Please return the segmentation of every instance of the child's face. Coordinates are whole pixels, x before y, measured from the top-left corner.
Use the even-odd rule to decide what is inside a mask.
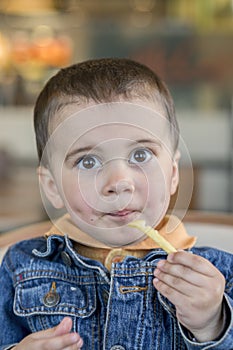
[[[110,246],[122,246],[136,242],[142,238],[144,234],[125,226],[131,221],[137,219],[144,219],[148,225],[157,225],[165,215],[169,204],[171,194],[175,192],[178,181],[178,171],[177,158],[172,152],[170,146],[165,144],[169,132],[167,122],[163,117],[157,115],[156,126],[156,133],[149,129],[146,118],[134,123],[130,120],[125,120],[125,116],[118,123],[120,110],[114,112],[113,123],[98,111],[98,124],[90,124],[91,118],[78,116],[65,128],[66,132],[60,130],[54,138],[53,167],[53,189],[57,195],[52,197],[48,194],[49,198],[56,207],[65,206],[75,224],[83,230],[98,240]],[[76,130],[80,130],[80,124],[82,124],[83,131],[77,134]],[[61,142],[68,139],[66,135],[70,135],[70,141]],[[138,116],[142,116],[141,108]],[[137,116],[134,112],[134,121]],[[107,118],[111,118],[108,114]]]

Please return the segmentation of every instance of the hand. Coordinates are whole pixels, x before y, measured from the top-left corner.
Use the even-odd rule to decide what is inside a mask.
[[[77,350],[82,348],[83,342],[81,338],[78,333],[70,333],[72,326],[72,321],[69,317],[65,317],[58,326],[44,331],[33,333],[23,339],[17,346],[12,349],[17,350],[64,350]]]
[[[155,288],[172,303],[175,305],[177,318],[179,322],[191,332],[198,341],[203,342],[215,339],[223,330],[224,326],[222,316],[222,305],[225,282],[224,275],[207,260],[201,257],[185,251],[178,251],[180,252],[169,254],[167,260],[160,260],[154,272],[155,278],[153,282]]]

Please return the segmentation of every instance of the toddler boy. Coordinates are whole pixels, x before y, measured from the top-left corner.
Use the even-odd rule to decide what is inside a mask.
[[[179,132],[172,99],[166,86],[149,68],[128,59],[102,59],[83,62],[63,69],[50,79],[37,99],[34,115],[35,131],[40,165],[38,169],[41,187],[49,202],[57,209],[65,208],[68,213],[55,222],[50,231],[43,237],[21,242],[10,248],[3,261],[0,273],[0,316],[2,328],[0,349],[32,350],[94,349],[118,350],[147,349],[233,349],[232,309],[233,301],[233,260],[231,254],[210,248],[194,248],[195,238],[188,236],[183,225],[174,217],[166,216],[170,198],[176,191],[179,180],[178,162],[179,158],[178,144]],[[168,255],[141,232],[127,225],[135,219],[144,219],[148,225],[156,227],[163,236],[175,246],[178,252]],[[46,204],[47,210],[50,215],[50,206]]]

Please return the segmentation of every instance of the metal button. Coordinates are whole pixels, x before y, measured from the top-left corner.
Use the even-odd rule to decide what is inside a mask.
[[[59,302],[60,300],[60,296],[56,291],[56,284],[57,283],[53,282],[50,290],[43,298],[43,304],[48,307],[52,307],[56,306]]]
[[[113,346],[112,346],[110,350],[125,350],[125,348],[123,346],[119,345],[115,345]]]
[[[60,297],[58,293],[54,292],[50,293],[50,292],[44,296],[43,301],[44,305],[48,307],[52,307],[56,306],[59,302],[60,301]]]
[[[71,258],[67,252],[63,251],[62,250],[61,255],[62,259],[65,265],[70,266],[72,265],[72,261]]]

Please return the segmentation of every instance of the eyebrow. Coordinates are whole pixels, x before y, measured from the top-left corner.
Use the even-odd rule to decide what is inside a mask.
[[[66,155],[65,160],[66,161],[67,161],[74,156],[75,156],[80,153],[83,153],[88,152],[95,148],[95,149],[98,148],[94,145],[89,145],[89,146],[78,148],[73,150]],[[156,144],[156,145],[161,147],[161,142],[157,141],[159,140],[149,139],[138,139],[140,140],[136,140],[132,141],[132,144],[139,143],[145,144],[148,143],[152,144]]]
[[[136,140],[133,142],[138,143],[146,144],[147,143],[154,144],[161,147],[162,145],[160,141],[159,140],[151,139],[139,139],[141,140]]]
[[[92,150],[93,148],[97,148],[93,145],[94,146],[89,145],[89,146],[78,148],[73,150],[66,155],[65,160],[66,161],[67,161],[74,156],[80,153],[88,152]]]

